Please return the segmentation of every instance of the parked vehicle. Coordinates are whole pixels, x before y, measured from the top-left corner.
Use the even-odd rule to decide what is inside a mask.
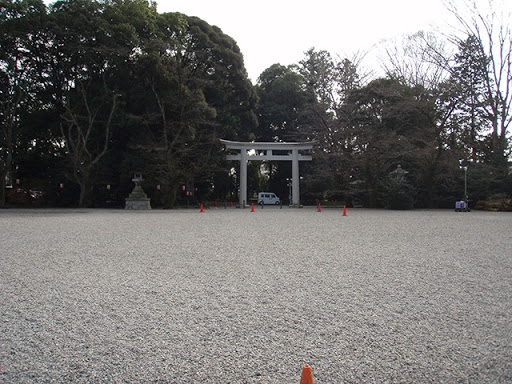
[[[460,201],[456,201],[455,206],[455,212],[469,212],[470,210],[467,201],[462,200]]]
[[[261,192],[259,193],[258,194],[258,204],[261,205],[268,204],[277,205],[281,204],[280,198],[275,195],[274,193],[268,192]]]

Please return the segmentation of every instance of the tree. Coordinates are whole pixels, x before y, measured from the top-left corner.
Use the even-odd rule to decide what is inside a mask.
[[[307,102],[301,114],[302,123],[299,129],[301,136],[304,140],[314,140],[318,143],[315,153],[312,171],[305,183],[311,188],[315,185],[317,198],[322,198],[318,194],[322,193],[318,188],[322,189],[332,199],[346,199],[351,176],[350,172],[353,167],[353,148],[354,136],[357,130],[354,125],[353,118],[352,104],[347,101],[351,92],[359,88],[364,81],[359,74],[359,58],[352,61],[347,59],[339,60],[332,59],[329,53],[323,51],[317,52],[313,48],[305,53],[305,58],[301,62],[298,70],[304,79]]]
[[[299,128],[301,124],[301,115],[304,110],[306,99],[303,77],[296,72],[294,67],[286,67],[279,64],[274,64],[260,74],[256,88],[259,101],[257,106],[258,124],[255,135],[257,141],[271,142],[292,141],[297,140]],[[263,175],[266,187],[259,190],[271,190],[283,196],[288,193],[285,180],[291,176],[291,169],[284,162],[264,162],[266,169]]]
[[[44,43],[39,30],[46,15],[46,9],[42,1],[34,0],[26,0],[24,1],[1,1],[0,6],[0,119],[1,123],[0,140],[0,207],[4,206],[5,202],[6,180],[13,177],[13,163],[21,128],[22,115],[28,113],[36,107],[38,101],[35,96],[40,84],[40,78],[37,66],[38,50]]]
[[[398,157],[398,144],[404,145],[408,143],[404,140],[400,141],[396,131],[396,127],[392,124],[387,116],[389,108],[398,101],[398,93],[394,91],[398,84],[392,80],[377,79],[360,89],[355,90],[350,94],[349,102],[353,107],[353,129],[355,133],[354,139],[351,144],[353,153],[352,176],[361,183],[359,188],[363,188],[366,196],[361,196],[372,208],[379,205],[379,181],[383,175],[388,173]]]
[[[447,65],[449,61],[449,53],[444,39],[440,39],[437,35],[432,32],[419,31],[417,33],[406,35],[399,39],[388,41],[384,46],[384,51],[385,59],[381,59],[381,64],[384,70],[386,76],[397,80],[403,83],[413,87],[419,86],[425,89],[434,90],[449,76],[449,70],[447,70]]]
[[[484,144],[485,135],[491,128],[487,117],[486,108],[489,98],[489,94],[486,82],[487,75],[485,70],[489,58],[479,49],[479,44],[473,36],[464,41],[460,41],[459,51],[455,56],[451,78],[445,83],[450,90],[448,99],[453,107],[453,112],[449,120],[449,125],[457,130],[456,138],[457,148],[461,150],[461,157],[478,161],[484,160],[486,156]]]
[[[100,162],[107,152],[116,125],[121,120],[115,117],[119,110],[119,102],[122,98],[119,89],[119,75],[124,72],[138,41],[135,28],[126,22],[130,20],[129,13],[134,11],[131,5],[144,2],[100,2],[84,0],[58,2],[52,6],[50,15],[51,19],[49,31],[51,41],[48,64],[49,79],[57,97],[54,101],[54,107],[62,117],[60,130],[70,161],[72,172],[68,177],[80,186],[79,206],[83,207],[92,205],[92,192]],[[123,10],[129,15],[123,16]]]
[[[435,204],[435,192],[437,184],[445,177],[447,157],[447,153],[442,144],[438,126],[434,123],[436,118],[435,101],[423,87],[410,87],[395,79],[378,79],[370,82],[367,86],[353,92],[349,100],[354,106],[354,129],[355,133],[353,142],[354,172],[367,195],[367,200],[370,206],[379,206],[382,198],[382,182],[398,164],[409,170],[409,178],[417,185],[422,185],[421,203],[430,206]]]
[[[480,77],[478,106],[490,127],[490,133],[485,140],[488,147],[488,159],[496,169],[499,174],[504,175],[508,174],[508,156],[510,155],[509,128],[512,118],[512,62],[511,58],[512,50],[512,32],[510,28],[510,14],[506,15],[498,11],[501,7],[494,2],[489,3],[488,13],[473,0],[466,1],[464,10],[459,9],[452,0],[446,0],[448,8],[458,20],[462,35],[455,33],[451,39],[460,48],[456,62],[472,62],[472,70]],[[471,89],[473,79],[456,65],[451,72],[454,80],[460,82],[465,89]],[[466,107],[470,110],[475,107],[475,93],[465,100]]]
[[[438,200],[436,193],[440,184],[447,184],[445,179],[458,170],[458,160],[462,155],[463,142],[461,132],[463,126],[460,120],[460,101],[462,89],[459,83],[451,78],[450,56],[445,42],[432,33],[419,32],[412,35],[406,36],[401,43],[386,48],[388,63],[384,63],[384,68],[388,77],[406,86],[411,87],[415,92],[414,107],[422,117],[416,139],[412,142],[414,150],[410,155],[411,166],[418,170],[415,182],[418,186],[420,204],[430,207],[436,206]]]
[[[303,111],[306,99],[303,84],[303,78],[291,69],[278,64],[274,64],[263,72],[259,77],[257,87],[257,93],[259,98],[258,111],[258,120],[259,124],[256,132],[256,136],[259,141],[289,141],[297,135],[297,130],[300,124],[300,113]]]
[[[415,201],[415,190],[407,180],[403,177],[397,177],[391,174],[390,176],[384,179],[384,206],[389,209],[406,210],[413,208]]]
[[[160,182],[164,196],[164,206],[170,208],[175,205],[177,188],[182,184],[190,184],[200,181],[212,181],[216,166],[222,163],[219,138],[225,137],[232,138],[251,130],[255,123],[253,108],[255,103],[254,92],[246,74],[242,57],[236,43],[219,29],[210,26],[202,20],[175,13],[168,13],[159,16],[157,36],[146,44],[137,56],[134,73],[139,82],[134,108],[139,126],[132,137],[131,148],[146,159],[146,167],[151,177]]]
[[[119,95],[105,88],[104,84],[98,83],[95,87],[91,84],[83,85],[79,83],[73,93],[68,93],[65,107],[66,111],[62,116],[64,121],[61,125],[61,132],[66,144],[67,152],[71,161],[73,172],[73,179],[80,185],[80,192],[79,207],[86,207],[92,204],[92,190],[94,183],[94,174],[98,167],[100,161],[107,152],[112,134],[114,115],[117,110]],[[90,95],[96,91],[95,96]]]

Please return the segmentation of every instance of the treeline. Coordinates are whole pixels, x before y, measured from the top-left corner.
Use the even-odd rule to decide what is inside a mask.
[[[428,35],[419,34],[408,41],[423,57],[400,57],[398,48],[389,51],[390,62],[385,78],[372,79],[362,73],[357,59],[333,59],[327,51],[308,50],[300,63],[286,67],[275,64],[261,74],[255,86],[248,80],[242,54],[234,40],[203,20],[178,13],[159,14],[154,3],[143,0],[69,0],[56,2],[47,8],[41,0],[0,1],[0,116],[2,127],[0,138],[0,177],[2,181],[0,205],[37,204],[52,206],[121,206],[133,187],[132,174],[143,173],[143,186],[155,206],[170,207],[201,201],[237,200],[237,165],[227,161],[219,139],[250,141],[316,141],[312,163],[301,164],[301,202],[333,201],[372,207],[450,207],[467,192],[471,201],[510,196],[512,185],[509,160],[510,86],[511,82],[510,33],[489,51],[483,36],[468,23],[466,36],[455,39],[456,55],[446,56]],[[271,189],[286,200],[291,169],[289,163],[249,163],[248,193]],[[425,61],[425,57],[437,70],[414,71],[403,63]],[[494,53],[498,44],[508,57]]]

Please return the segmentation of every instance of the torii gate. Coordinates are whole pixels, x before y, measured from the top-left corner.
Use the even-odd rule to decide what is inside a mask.
[[[300,207],[299,181],[299,161],[311,161],[312,157],[308,155],[303,155],[298,152],[302,150],[311,150],[315,142],[303,142],[240,142],[224,140],[219,140],[227,149],[241,151],[237,154],[231,155],[227,154],[227,160],[240,160],[240,193],[239,198],[240,206],[244,207],[247,202],[247,161],[253,160],[292,161],[292,206]],[[253,149],[256,153],[248,153]]]

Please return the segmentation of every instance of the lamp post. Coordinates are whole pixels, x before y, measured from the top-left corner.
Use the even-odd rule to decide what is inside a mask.
[[[467,166],[464,166],[464,198],[467,203],[468,196],[467,193]]]
[[[467,172],[469,164],[468,160],[464,159],[460,160],[459,161],[461,167],[464,171],[464,200],[467,204],[468,201],[467,188]]]
[[[287,187],[289,188],[289,203],[291,206],[292,202],[292,178],[288,178],[286,179],[287,183]]]

